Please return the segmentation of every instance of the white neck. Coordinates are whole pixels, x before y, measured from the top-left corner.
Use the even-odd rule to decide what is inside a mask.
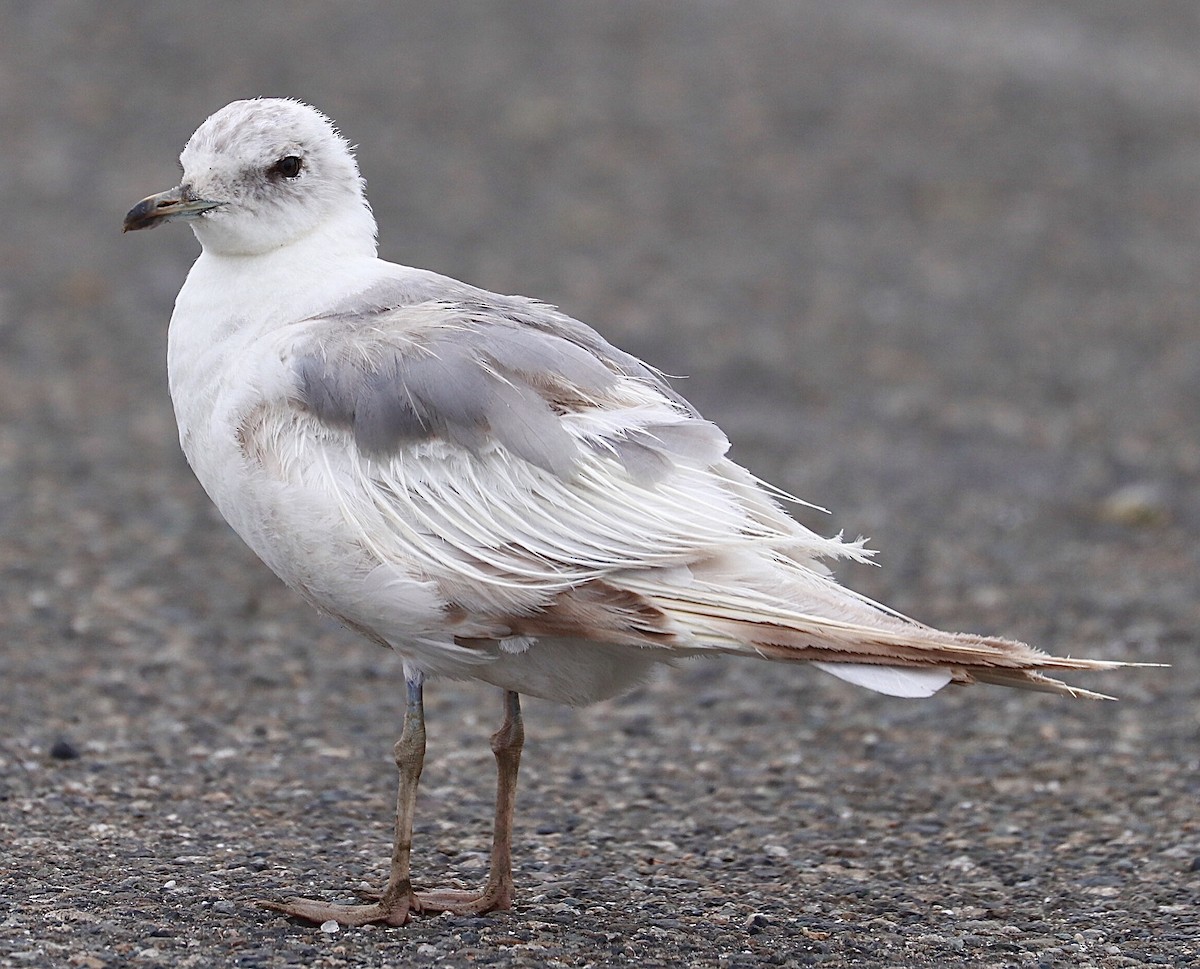
[[[257,223],[247,215],[238,217],[237,221],[227,221],[217,217],[210,220],[202,218],[190,224],[206,255],[219,258],[241,259],[261,257],[283,252],[291,253],[294,259],[305,249],[330,255],[374,255],[376,251],[376,224],[368,203],[361,196],[354,199],[344,199],[333,214],[310,228],[302,221],[297,225]]]
[[[287,313],[303,313],[323,301],[332,303],[339,292],[335,284],[377,265],[374,220],[366,203],[349,209],[287,245],[252,254],[222,252],[219,246],[205,246],[177,300],[177,306],[197,301],[195,317],[217,324],[221,320],[243,317],[265,322],[283,317]],[[348,268],[353,262],[361,265],[356,272]],[[203,225],[197,222],[198,236],[203,236]],[[327,298],[324,291],[334,285]]]

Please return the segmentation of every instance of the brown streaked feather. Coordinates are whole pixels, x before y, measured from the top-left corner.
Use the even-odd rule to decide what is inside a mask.
[[[1057,657],[1014,640],[945,632],[926,626],[890,618],[886,626],[871,626],[796,613],[763,617],[757,603],[748,611],[739,610],[736,604],[696,603],[680,595],[665,603],[651,596],[666,613],[701,639],[707,636],[726,644],[715,648],[734,653],[752,651],[769,660],[876,665],[897,668],[949,669],[955,683],[981,682],[1081,697],[1109,699],[1106,695],[1077,688],[1044,675],[1045,670],[1109,670],[1128,664],[1111,661]]]
[[[796,613],[767,618],[738,610],[735,600],[723,604],[690,602],[684,594],[666,601],[603,581],[593,581],[557,595],[549,605],[530,615],[506,617],[501,623],[505,636],[554,637],[637,646],[666,648],[683,653],[711,650],[785,662],[843,663],[905,669],[940,669],[949,671],[954,683],[966,685],[978,682],[1093,699],[1113,699],[1107,695],[1075,687],[1045,675],[1046,670],[1104,670],[1126,665],[1118,662],[1054,656],[1014,640],[945,632],[917,623],[887,617],[888,626],[876,627]],[[495,640],[458,640],[459,645],[478,648]]]
[[[603,581],[592,581],[558,594],[548,606],[533,615],[513,618],[507,621],[516,635],[539,636],[563,636],[634,645],[674,646],[682,645],[668,615],[644,596]]]

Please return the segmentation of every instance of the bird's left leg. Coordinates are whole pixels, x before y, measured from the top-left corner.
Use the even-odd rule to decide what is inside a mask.
[[[482,891],[477,893],[455,890],[421,892],[418,897],[421,911],[472,914],[511,908],[514,894],[511,856],[517,780],[524,735],[519,693],[506,690],[504,698],[504,719],[500,729],[490,738],[497,765],[497,788],[493,840],[488,878]]]
[[[413,913],[422,911],[422,907],[412,890],[410,874],[413,817],[419,780],[422,772],[426,741],[423,705],[423,676],[416,671],[406,676],[407,702],[402,734],[393,751],[399,774],[394,842],[389,882],[378,900],[366,905],[338,905],[312,899],[292,898],[280,902],[266,901],[258,903],[266,908],[317,924],[332,920],[346,925],[359,926],[371,923],[382,923],[395,926],[406,924]]]

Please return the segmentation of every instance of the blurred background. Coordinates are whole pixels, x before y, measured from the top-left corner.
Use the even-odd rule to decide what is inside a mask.
[[[841,570],[848,583],[930,623],[1017,636],[1064,653],[1174,664],[1089,679],[1124,700],[1105,707],[976,689],[915,705],[873,697],[809,670],[693,663],[622,699],[577,713],[531,703],[517,881],[531,883],[516,914],[464,929],[439,919],[413,928],[443,963],[500,958],[495,937],[564,960],[726,959],[947,965],[994,950],[1052,965],[1179,961],[1195,941],[1200,856],[1197,681],[1200,357],[1200,8],[1191,0],[914,0],[468,3],[84,4],[44,0],[6,8],[0,53],[0,833],[12,852],[0,873],[0,958],[90,966],[198,958],[284,965],[313,935],[244,906],[240,898],[301,886],[311,892],[378,878],[387,854],[391,743],[402,711],[398,661],[314,616],[253,559],[212,510],[179,454],[163,371],[167,320],[197,243],[183,226],[121,237],[121,216],[141,197],[177,184],[177,154],[199,122],[231,99],[294,96],[326,111],[358,149],[386,258],[554,303],[661,368],[734,442],[733,456],[769,480],[833,511],[804,517],[814,529],[869,535],[882,567]],[[431,691],[431,765],[422,804],[425,867],[470,881],[480,866],[491,770],[486,741],[499,701],[478,687],[439,683]],[[316,942],[331,966],[401,943],[371,932]]]

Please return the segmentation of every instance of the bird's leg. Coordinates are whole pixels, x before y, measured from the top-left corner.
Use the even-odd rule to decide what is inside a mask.
[[[425,752],[425,732],[421,678],[414,677],[407,680],[408,701],[402,734],[394,749],[399,775],[395,836],[388,887],[369,905],[340,905],[304,898],[259,902],[266,908],[318,924],[331,920],[348,925],[382,924],[405,925],[413,914],[423,912],[450,912],[456,914],[474,914],[511,908],[514,891],[511,860],[512,834],[519,760],[525,737],[518,693],[506,690],[504,701],[505,718],[499,730],[490,738],[498,773],[493,842],[489,875],[482,892],[443,890],[414,894],[410,877],[412,826],[417,790]]]
[[[450,890],[423,892],[418,896],[421,911],[472,914],[511,908],[514,894],[511,855],[517,780],[524,733],[518,692],[506,691],[504,698],[504,720],[500,728],[491,738],[491,746],[496,758],[498,775],[493,838],[488,879],[481,893]]]
[[[267,901],[258,903],[266,908],[317,924],[332,920],[347,925],[359,926],[371,923],[383,923],[396,926],[404,925],[413,913],[421,911],[422,907],[412,890],[410,875],[413,818],[419,779],[422,772],[426,741],[423,705],[423,678],[418,672],[406,677],[407,699],[402,735],[393,748],[399,775],[394,841],[389,882],[378,900],[368,905],[338,905],[311,899],[291,898],[281,902]]]

